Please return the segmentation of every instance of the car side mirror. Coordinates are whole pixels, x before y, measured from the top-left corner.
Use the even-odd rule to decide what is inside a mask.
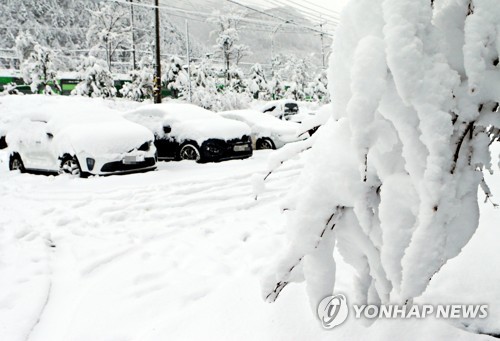
[[[46,134],[49,139],[52,139],[54,136],[52,133],[48,132]]]
[[[163,130],[165,134],[169,134],[171,131],[171,126],[165,126],[164,125]]]

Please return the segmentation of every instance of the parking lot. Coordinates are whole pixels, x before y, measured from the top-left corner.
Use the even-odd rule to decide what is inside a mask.
[[[251,159],[209,164],[198,164],[191,162],[160,162],[158,171],[131,175],[82,179],[64,175],[56,177],[8,172],[3,163],[0,178],[0,268],[4,276],[0,282],[1,320],[12,322],[3,326],[14,339],[30,336],[32,340],[50,340],[132,339],[140,334],[166,328],[173,332],[177,330],[176,325],[199,304],[206,306],[214,298],[224,296],[224,287],[233,285],[251,287],[252,294],[245,298],[267,306],[259,297],[259,274],[282,242],[283,223],[279,208],[279,198],[283,196],[300,169],[300,162],[293,162],[269,179],[267,192],[255,202],[251,181],[252,175],[264,170],[270,151],[258,151]]]

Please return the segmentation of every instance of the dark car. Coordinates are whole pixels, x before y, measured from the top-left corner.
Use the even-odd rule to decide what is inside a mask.
[[[143,125],[150,129],[155,135],[155,142],[159,160],[191,160],[199,162],[209,162],[233,159],[242,159],[250,157],[253,153],[250,128],[246,124],[224,118],[206,109],[190,104],[172,102],[162,104],[146,105],[136,110],[126,113],[125,117],[130,120]]]

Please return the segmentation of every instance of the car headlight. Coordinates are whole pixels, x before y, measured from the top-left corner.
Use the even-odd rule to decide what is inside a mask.
[[[86,160],[87,166],[89,171],[92,171],[94,167],[95,163],[95,159],[91,158],[87,158]]]
[[[147,152],[149,151],[152,144],[152,141],[149,141],[144,143],[136,150]]]

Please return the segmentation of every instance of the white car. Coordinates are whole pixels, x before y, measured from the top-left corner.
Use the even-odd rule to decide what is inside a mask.
[[[75,99],[74,103],[80,106],[77,110],[67,106],[67,99],[63,100],[47,99],[42,106],[24,110],[11,125],[6,137],[8,148],[10,155],[9,166],[10,170],[56,173],[66,173],[78,176],[119,174],[152,170],[156,168],[156,150],[153,142],[154,136],[148,129],[128,121],[112,111],[104,110],[95,111],[96,107],[90,107],[87,113],[84,104]],[[29,107],[32,101],[27,100],[25,104]],[[65,105],[61,106],[61,100]]]
[[[240,121],[245,123],[250,127],[252,135],[252,141],[254,149],[277,149],[282,147],[288,143],[306,139],[309,135],[307,133],[300,136],[298,136],[301,131],[301,124],[293,122],[280,120],[272,115],[249,109],[247,110],[235,110],[220,112],[219,114],[224,117],[230,119]]]
[[[301,123],[307,120],[314,115],[314,112],[311,112],[303,107],[299,107],[299,103],[297,101],[288,99],[283,99],[279,100],[271,101],[259,108],[259,111],[263,113],[267,113],[276,117],[282,120],[295,122],[297,123]]]
[[[125,114],[124,117],[132,121],[143,125],[151,130],[155,135],[155,143],[158,153],[158,160],[190,160],[200,162],[206,162],[248,158],[253,152],[250,136],[250,129],[246,124],[223,118],[215,113],[195,105],[175,102],[168,102],[160,104],[145,105]]]

